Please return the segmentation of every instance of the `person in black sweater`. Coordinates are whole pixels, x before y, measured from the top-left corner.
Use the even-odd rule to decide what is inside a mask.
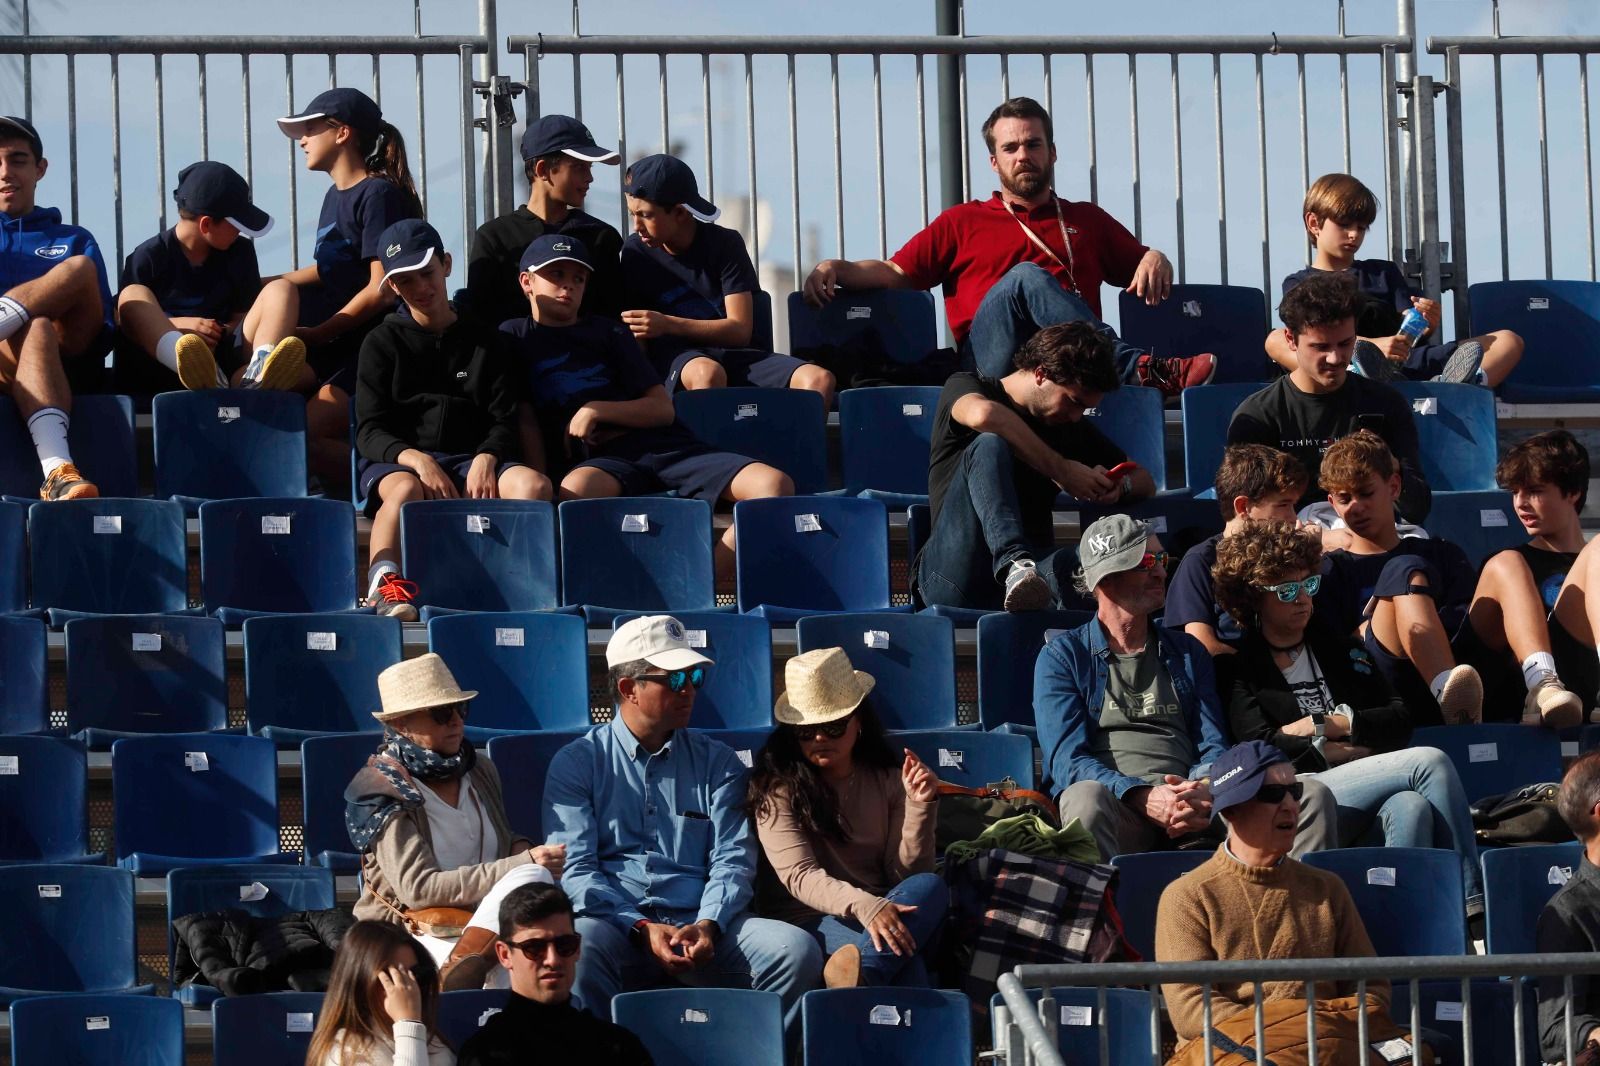
[[[1557,809],[1584,848],[1580,860],[1567,881],[1546,904],[1536,921],[1536,951],[1541,954],[1600,952],[1600,804],[1600,752],[1589,751],[1572,764],[1564,776],[1557,798]],[[1600,984],[1592,974],[1577,973],[1571,977],[1572,1058],[1567,1055],[1565,978],[1557,974],[1539,979],[1537,1016],[1542,1060],[1546,1062],[1567,1062],[1579,1066],[1591,1066],[1600,1060]]]
[[[400,508],[412,500],[467,497],[550,500],[552,485],[542,473],[520,461],[517,379],[504,345],[491,324],[449,302],[446,282],[452,261],[435,229],[421,219],[397,222],[386,229],[379,244],[384,281],[405,302],[405,311],[388,315],[362,342],[357,379],[357,486],[372,519],[367,601],[403,621],[416,620],[415,587],[401,576],[397,562]]]
[[[549,884],[528,884],[511,891],[501,905],[499,919],[501,939],[495,946],[500,963],[509,973],[512,991],[505,1006],[462,1045],[457,1066],[501,1066],[555,1060],[581,1062],[588,1066],[652,1066],[652,1057],[640,1039],[630,1031],[593,1015],[575,1004],[571,996],[582,940],[575,931],[572,904],[563,889]]]
[[[1388,385],[1348,373],[1357,337],[1356,319],[1360,298],[1353,280],[1342,274],[1326,273],[1307,279],[1284,296],[1278,312],[1285,325],[1283,336],[1297,364],[1293,372],[1245,399],[1235,411],[1227,432],[1227,444],[1260,443],[1291,453],[1303,463],[1311,477],[1299,506],[1315,502],[1322,453],[1336,440],[1358,429],[1370,429],[1381,437],[1399,461],[1401,482],[1399,508],[1409,522],[1420,525],[1431,507],[1431,492],[1421,470],[1418,436],[1408,402]]]

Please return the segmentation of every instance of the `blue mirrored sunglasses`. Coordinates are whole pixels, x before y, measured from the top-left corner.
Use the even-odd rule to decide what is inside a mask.
[[[1280,601],[1284,603],[1294,602],[1299,596],[1302,588],[1308,596],[1315,596],[1319,591],[1323,575],[1315,574],[1298,581],[1283,582],[1276,585],[1262,586],[1260,590],[1275,593]]]
[[[706,676],[706,670],[703,664],[684,670],[677,670],[664,673],[640,674],[637,679],[664,683],[672,693],[681,693],[688,685],[698,690],[703,686]]]

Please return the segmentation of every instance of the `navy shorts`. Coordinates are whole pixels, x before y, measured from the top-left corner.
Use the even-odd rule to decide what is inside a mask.
[[[415,473],[410,468],[400,464],[376,462],[360,457],[357,462],[357,480],[359,495],[366,500],[365,515],[372,518],[382,504],[375,490],[382,479],[390,474],[398,472]],[[475,455],[428,452],[450,477],[458,491],[464,491],[466,479]],[[526,465],[517,461],[501,461],[496,468],[496,477],[510,469]]]
[[[1413,712],[1413,726],[1444,724],[1437,703],[1430,689],[1431,678],[1423,678],[1405,654],[1385,648],[1369,625],[1362,641],[1380,670]],[[1422,593],[1437,598],[1437,591],[1443,584],[1436,567],[1426,559],[1415,555],[1399,555],[1389,560],[1384,566],[1363,610],[1363,618],[1370,621],[1375,611],[1377,600]],[[1467,643],[1466,635],[1470,630],[1470,622],[1464,615],[1458,631],[1446,634],[1454,650],[1458,642]],[[1420,572],[1429,582],[1428,588],[1412,591],[1411,578]]]
[[[617,479],[623,496],[638,496],[673,490],[681,497],[701,499],[714,507],[738,473],[745,467],[759,461],[743,455],[718,450],[703,442],[693,441],[628,457],[608,456],[593,458],[577,464],[573,469],[595,468]]]
[[[803,360],[794,357],[752,349],[730,349],[709,348],[681,352],[671,363],[665,384],[669,394],[678,391],[681,372],[690,361],[702,357],[711,359],[723,367],[730,387],[750,386],[772,388],[785,388],[796,370],[808,364]]]

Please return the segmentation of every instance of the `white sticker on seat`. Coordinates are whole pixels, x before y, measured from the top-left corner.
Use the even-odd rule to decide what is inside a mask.
[[[942,768],[952,768],[964,771],[964,751],[959,749],[949,749],[941,747],[938,751],[938,765]]]
[[[1552,865],[1547,872],[1546,880],[1547,884],[1558,886],[1565,885],[1571,878],[1574,869],[1569,866]]]
[[[709,1022],[709,1015],[707,1011],[691,1008],[686,1008],[683,1012],[681,1021],[685,1023],[700,1024],[704,1024]]]
[[[649,531],[649,525],[648,516],[644,514],[625,514],[622,519],[621,531],[627,533],[641,533]]]
[[[685,642],[691,648],[702,649],[707,647],[707,631],[702,629],[685,629]]]
[[[488,531],[491,527],[491,521],[489,516],[468,514],[466,517],[466,527],[468,532],[473,533],[483,533]]]
[[[1527,310],[1531,311],[1540,310],[1549,310],[1550,306],[1550,301],[1548,297],[1529,297],[1527,303]]]
[[[1183,301],[1181,305],[1181,309],[1184,316],[1198,318],[1203,316],[1203,308],[1201,302],[1197,300],[1191,299]]]
[[[1082,1005],[1061,1005],[1060,1010],[1060,1024],[1064,1026],[1091,1026],[1093,1022],[1093,1007]]]
[[[1436,397],[1421,397],[1413,400],[1412,405],[1413,412],[1418,415],[1436,415],[1438,411],[1438,401]]]
[[[1507,527],[1509,523],[1507,515],[1501,509],[1480,509],[1480,528],[1499,527]]]
[[[734,420],[736,421],[759,416],[759,405],[752,403],[738,404],[735,411]]]
[[[19,774],[19,756],[11,755],[0,756],[0,776],[15,776]]]
[[[142,633],[136,632],[131,634],[131,650],[137,652],[141,651],[150,652],[157,652],[161,650],[162,644],[161,633]]]
[[[217,409],[217,417],[219,421],[225,424],[237,421],[241,416],[241,409],[237,406],[219,406]]]
[[[306,633],[306,649],[310,651],[337,651],[337,632],[328,632],[314,631]]]
[[[241,902],[255,902],[265,899],[269,893],[268,887],[261,882],[257,881],[249,884],[239,886],[239,898]]]
[[[1576,758],[1580,753],[1578,741],[1561,741],[1561,753],[1563,758]]]
[[[924,412],[924,408],[922,404],[916,404],[909,403],[901,405],[902,415],[909,417],[921,417]]]
[[[853,320],[870,319],[872,315],[872,308],[869,306],[849,306],[844,314],[847,321]]]
[[[51,899],[58,899],[62,897],[62,886],[58,884],[42,884],[37,886],[37,893],[40,898]]]
[[[261,520],[261,535],[291,535],[292,515],[262,515]]]
[[[748,769],[753,767],[753,750],[746,748],[744,749],[736,749],[735,753],[740,762]]]
[[[495,645],[499,647],[525,647],[525,629],[518,627],[497,627],[494,632]]]
[[[122,519],[120,515],[94,515],[92,519],[92,533],[97,534],[120,534],[122,530]]]
[[[901,1016],[897,1007],[891,1004],[880,1004],[872,1007],[869,1013],[869,1023],[875,1025],[898,1026],[901,1022]]]
[[[1468,755],[1469,763],[1489,762],[1498,761],[1498,747],[1496,742],[1468,744]]]
[[[1440,1001],[1436,1003],[1435,1016],[1435,1021],[1460,1022],[1463,1016],[1463,1004],[1458,1001]]]
[[[110,1016],[85,1016],[85,1028],[90,1031],[103,1030],[108,1030],[111,1026]]]
[[[204,772],[209,770],[209,760],[207,752],[184,752],[184,766],[192,772]]]
[[[289,1033],[308,1033],[314,1030],[315,1016],[313,1012],[287,1012],[285,1018],[285,1031]]]
[[[794,515],[795,531],[800,533],[821,531],[820,519],[817,513]]]
[[[879,630],[867,630],[862,633],[864,647],[880,650],[887,649],[890,645],[890,639],[887,631]]]
[[[1396,869],[1391,867],[1376,867],[1367,869],[1366,876],[1367,884],[1376,886],[1391,887],[1396,886]]]

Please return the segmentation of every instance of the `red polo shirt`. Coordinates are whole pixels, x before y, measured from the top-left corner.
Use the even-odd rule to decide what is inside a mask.
[[[1042,266],[1070,290],[1073,284],[1067,272],[1023,233],[1017,223],[1022,220],[1063,262],[1072,266],[1079,294],[1096,316],[1101,317],[1100,289],[1103,282],[1125,288],[1147,249],[1129,231],[1094,203],[1059,200],[1072,247],[1071,259],[1064,248],[1054,206],[1047,202],[1025,213],[1011,214],[996,191],[990,200],[965,203],[945,210],[890,258],[919,289],[943,288],[947,319],[958,344],[965,340],[978,306],[992,285],[1017,263],[1032,262]]]

